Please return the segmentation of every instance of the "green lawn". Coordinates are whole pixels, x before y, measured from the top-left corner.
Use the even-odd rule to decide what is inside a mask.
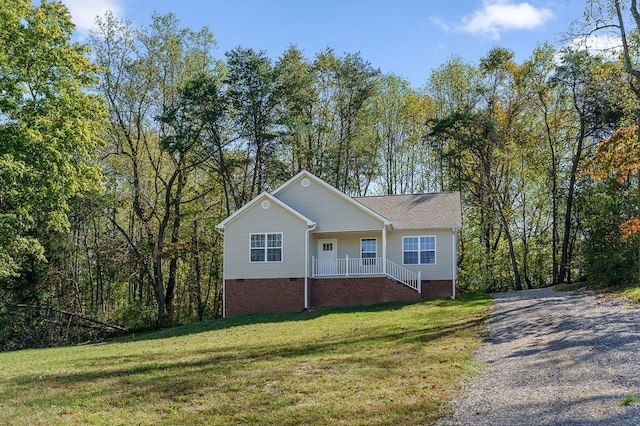
[[[483,295],[456,301],[432,301],[409,304],[389,304],[357,309],[339,309],[289,314],[250,315],[196,324],[96,345],[0,353],[0,424],[20,425],[55,424],[269,424],[427,424],[445,413],[450,399],[464,375],[473,371],[470,354],[479,345],[489,299]]]

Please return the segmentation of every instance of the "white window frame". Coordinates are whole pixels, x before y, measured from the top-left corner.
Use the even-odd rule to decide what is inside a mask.
[[[376,264],[377,260],[377,250],[378,246],[376,237],[365,237],[360,239],[360,253],[361,265],[366,266],[372,266]],[[371,252],[372,251],[363,251],[363,247],[362,245],[365,240],[369,241],[373,240],[375,243],[375,251]],[[366,253],[370,254],[372,253],[375,255],[372,257],[365,257],[364,254]]]
[[[276,263],[283,262],[284,257],[283,242],[283,232],[267,232],[263,233],[249,233],[249,263]],[[259,235],[264,237],[264,246],[258,247],[252,247],[252,240],[254,235]],[[273,250],[278,248],[280,251],[280,260],[269,260],[269,250]],[[274,235],[278,235],[280,244],[281,245],[277,246],[269,247],[269,237]],[[252,252],[255,250],[262,250],[263,252],[264,260],[252,260]]]
[[[437,240],[435,235],[415,235],[411,236],[402,236],[402,265],[435,265],[437,260]],[[417,250],[405,250],[405,240],[411,238],[418,238],[418,245]],[[422,237],[423,238],[433,238],[433,249],[421,250],[420,247]],[[405,263],[405,252],[417,252],[417,263]],[[421,258],[421,252],[433,252],[433,262],[422,263]]]

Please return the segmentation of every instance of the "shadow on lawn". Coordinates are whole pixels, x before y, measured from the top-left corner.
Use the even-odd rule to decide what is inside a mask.
[[[313,369],[320,371],[332,369],[345,365],[355,368],[388,370],[393,367],[393,360],[362,348],[385,344],[400,345],[419,345],[428,343],[481,323],[483,319],[466,319],[442,327],[402,330],[385,334],[377,334],[368,329],[364,334],[347,337],[341,335],[322,341],[282,346],[274,345],[252,346],[250,342],[212,350],[180,351],[173,360],[168,352],[146,358],[142,354],[125,356],[119,355],[99,356],[75,363],[89,368],[93,371],[46,375],[38,377],[38,381],[45,381],[50,389],[64,389],[71,384],[92,384],[102,381],[122,381],[122,385],[113,389],[119,394],[127,393],[127,383],[136,385],[135,394],[144,389],[170,398],[174,395],[183,395],[185,391],[195,391],[222,376],[243,375],[242,370],[263,362],[268,364],[274,360],[285,358],[292,361],[294,367],[297,359],[308,358],[313,361]],[[17,384],[25,386],[33,383],[36,378],[26,375],[14,378]],[[274,372],[266,369],[263,378],[273,380]],[[291,374],[288,370],[277,374]],[[109,392],[109,386],[103,390]]]
[[[343,314],[366,313],[385,312],[403,309],[408,306],[422,304],[435,307],[460,306],[475,306],[486,303],[490,296],[479,294],[467,294],[455,300],[441,299],[412,302],[389,302],[380,304],[364,306],[327,308],[300,312],[243,314],[231,317],[205,321],[148,332],[136,333],[123,337],[111,340],[101,344],[117,344],[126,342],[154,340],[185,336],[194,334],[243,326],[259,324],[306,321],[330,315]]]
[[[389,410],[381,424],[407,424],[408,413],[437,412],[443,396],[438,393],[431,400],[414,397],[430,381],[420,366],[433,365],[457,373],[460,350],[449,342],[445,350],[438,350],[438,339],[463,336],[486,320],[486,310],[474,308],[473,313],[436,321],[440,312],[446,315],[458,307],[487,305],[488,296],[474,296],[461,301],[442,300],[411,303],[391,303],[355,308],[326,309],[302,313],[247,315],[166,330],[123,340],[123,344],[134,342],[132,347],[114,347],[119,341],[96,346],[95,350],[76,358],[68,365],[47,373],[29,371],[9,379],[12,394],[33,394],[29,403],[49,407],[74,407],[87,405],[88,410],[114,406],[114,410],[149,411],[167,424],[174,414],[161,410],[173,407],[181,416],[197,407],[192,423],[224,424],[229,423],[295,423],[318,424],[336,423],[350,411],[346,418],[375,418],[383,410]],[[209,344],[215,337],[202,336],[187,343],[183,340],[160,342],[155,340],[255,324],[306,321],[330,315],[383,313],[418,307],[408,317],[407,325],[388,318],[382,322],[346,321],[347,327],[336,327],[327,332],[316,333],[308,338],[272,339],[231,338],[221,345]],[[363,400],[330,399],[343,387]],[[398,392],[396,400],[386,399],[382,392]],[[314,326],[310,323],[297,328],[297,332]],[[179,417],[178,423],[189,423],[188,417]],[[150,341],[150,344],[135,345],[136,341]],[[326,403],[335,405],[327,414]],[[420,420],[411,423],[426,423],[419,415]],[[375,388],[386,389],[376,393]]]

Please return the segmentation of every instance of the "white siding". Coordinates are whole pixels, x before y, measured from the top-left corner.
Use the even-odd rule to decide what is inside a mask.
[[[436,263],[427,265],[403,265],[406,268],[415,272],[421,271],[422,280],[438,280],[453,279],[453,257],[452,230],[432,229],[430,230],[413,230],[387,231],[387,258],[402,266],[402,237],[407,236],[424,236],[431,235],[436,237]],[[382,231],[368,231],[366,232],[342,233],[312,233],[312,241],[310,251],[311,255],[316,256],[317,244],[317,239],[336,238],[338,242],[338,257],[343,258],[347,255],[352,258],[360,257],[360,238],[377,238],[377,257],[382,257]]]
[[[338,249],[337,257],[344,258],[348,256],[351,258],[360,258],[361,254],[360,250],[361,246],[360,243],[362,238],[375,238],[377,241],[377,257],[382,257],[382,233],[380,229],[379,231],[372,231],[348,233],[324,233],[312,234],[314,242],[320,239],[333,238],[337,239]],[[311,254],[317,257],[317,243],[314,243]]]
[[[273,202],[268,209],[263,209],[260,202],[226,225],[224,233],[224,269],[225,279],[234,279],[304,277],[304,251],[305,233],[307,229],[307,223]],[[283,233],[282,262],[250,262],[250,253],[249,236],[253,233]]]
[[[367,230],[378,230],[382,228],[382,221],[322,185],[312,180],[307,187],[301,186],[302,176],[274,196],[316,223],[320,232],[362,231]]]
[[[453,278],[453,255],[452,230],[433,229],[431,230],[412,230],[392,231],[387,234],[387,255],[388,259],[402,266],[402,236],[425,236],[432,235],[436,237],[436,263],[427,265],[403,265],[405,267],[415,272],[420,271],[422,280],[444,280]]]

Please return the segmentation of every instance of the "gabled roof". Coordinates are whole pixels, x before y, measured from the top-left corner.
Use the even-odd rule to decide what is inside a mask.
[[[296,182],[302,177],[305,177],[312,181],[313,181],[327,189],[334,194],[350,203],[369,215],[381,221],[385,225],[391,225],[391,221],[383,215],[373,210],[363,203],[358,203],[355,198],[350,197],[326,182],[313,174],[305,170],[301,171],[271,193],[275,196]]]
[[[216,226],[219,229],[223,229],[228,224],[258,203],[266,200],[281,207],[296,217],[305,222],[309,226],[315,225],[315,222],[314,222],[303,215],[267,192],[264,192],[259,195],[236,211]]]
[[[358,202],[366,206],[370,209],[387,218],[391,221],[394,229],[446,228],[460,228],[462,223],[460,192],[443,192],[441,193],[433,193],[402,195],[370,196],[353,198]]]
[[[429,193],[423,194],[395,195],[356,197],[350,197],[311,173],[303,170],[283,184],[271,193],[263,192],[217,225],[216,228],[221,229],[257,204],[266,200],[279,206],[297,218],[303,221],[309,226],[314,226],[316,223],[276,197],[280,193],[303,177],[308,179],[322,186],[337,196],[385,224],[390,225],[395,229],[421,229],[460,228],[462,223],[460,192]]]

